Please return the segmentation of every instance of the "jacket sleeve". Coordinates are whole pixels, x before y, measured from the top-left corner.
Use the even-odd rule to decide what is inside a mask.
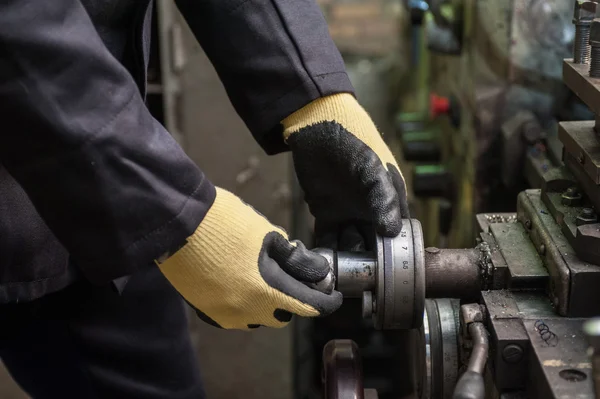
[[[0,161],[24,189],[40,214],[86,276],[94,282],[106,282],[152,264],[153,259],[182,245],[196,228],[214,199],[214,188],[163,127],[151,117],[132,77],[105,47],[79,0],[8,0],[0,3],[0,114],[3,127],[0,132]]]
[[[346,73],[343,61],[328,32],[326,21],[314,0],[177,0],[176,3],[197,39],[210,59],[225,86],[232,103],[258,142],[269,153],[276,153],[285,150],[280,123],[287,116],[319,97],[342,92],[354,92]]]

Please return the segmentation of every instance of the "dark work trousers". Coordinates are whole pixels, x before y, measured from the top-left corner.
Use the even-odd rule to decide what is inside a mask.
[[[144,398],[179,399],[204,398],[197,361],[190,340],[184,302],[156,267],[132,277],[120,296],[110,287],[95,287],[85,282],[79,282],[58,293],[51,294],[30,303],[0,306],[0,356],[15,380],[33,399],[60,398]]]

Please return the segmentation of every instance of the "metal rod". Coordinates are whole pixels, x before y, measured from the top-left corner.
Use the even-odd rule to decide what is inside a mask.
[[[361,298],[364,291],[374,291],[377,263],[375,256],[371,253],[338,252],[337,257],[337,289],[347,297]]]
[[[482,288],[482,277],[478,266],[480,254],[479,250],[475,248],[469,249],[449,249],[427,248],[425,251],[426,298],[468,298],[478,296]]]
[[[473,342],[473,347],[469,361],[468,370],[479,374],[483,373],[487,360],[489,348],[489,344],[487,332],[483,324],[479,322],[469,324],[469,332]]]

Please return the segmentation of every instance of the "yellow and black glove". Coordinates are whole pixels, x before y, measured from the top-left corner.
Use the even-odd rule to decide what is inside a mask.
[[[299,242],[290,242],[285,231],[273,225],[263,216],[230,192],[217,188],[216,200],[195,232],[184,247],[162,262],[157,262],[161,271],[188,303],[195,308],[201,318],[210,323],[226,329],[247,329],[260,326],[283,327],[291,320],[292,314],[309,317],[327,315],[338,309],[342,302],[342,295],[336,291],[328,295],[307,287],[304,283],[315,283],[326,277],[330,269],[327,261],[322,257],[308,250]]]
[[[351,94],[344,93],[317,99],[283,120],[284,138],[291,149],[298,178],[311,211],[315,218],[315,230],[318,246],[337,248],[340,239],[339,234],[353,225],[374,226],[379,234],[386,236],[397,236],[401,229],[401,217],[409,218],[405,183],[397,163],[368,114]],[[346,245],[346,249],[352,249],[353,245]]]

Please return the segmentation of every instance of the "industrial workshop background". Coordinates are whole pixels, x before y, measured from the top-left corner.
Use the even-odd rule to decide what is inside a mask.
[[[267,157],[257,145],[231,106],[212,66],[180,17],[174,5],[168,0],[157,0],[158,20],[154,30],[154,56],[151,67],[148,103],[157,118],[162,121],[214,183],[232,191],[254,206],[276,224],[291,230],[293,188],[290,182],[291,171],[289,156]],[[208,397],[212,399],[229,399],[241,397],[249,399],[285,399],[293,397],[293,374],[292,327],[280,331],[265,329],[249,333],[218,330],[193,318],[191,329],[200,359]],[[392,132],[387,115],[388,97],[387,83],[388,73],[398,67],[398,61],[402,61],[398,28],[402,8],[400,0],[319,0],[330,23],[331,33],[347,60],[352,79],[359,92],[361,102],[367,107],[383,131]],[[0,375],[0,399],[20,399],[25,397],[2,368]],[[229,153],[230,160],[224,164],[220,154]]]
[[[600,222],[600,134],[600,80],[600,18],[600,5],[584,0],[318,0],[343,57],[361,104],[367,109],[397,157],[407,182],[411,217],[397,238],[377,238],[370,253],[334,253],[337,289],[346,296],[343,307],[329,318],[296,320],[284,330],[261,329],[248,333],[218,330],[192,317],[191,328],[209,399],[310,399],[322,397],[322,348],[338,348],[338,358],[328,357],[329,382],[362,392],[363,386],[382,399],[421,399],[478,398],[523,399],[593,398],[592,379],[599,385],[594,399],[600,398],[600,325],[586,337],[581,330],[582,318],[600,316]],[[148,106],[214,183],[234,192],[296,238],[311,244],[312,222],[293,174],[289,155],[265,156],[234,111],[211,65],[170,0],[157,0],[153,49],[149,74]],[[0,399],[25,398],[6,373],[0,371]],[[588,336],[595,337],[593,364],[588,351]],[[222,153],[230,154],[227,164],[222,162]]]

